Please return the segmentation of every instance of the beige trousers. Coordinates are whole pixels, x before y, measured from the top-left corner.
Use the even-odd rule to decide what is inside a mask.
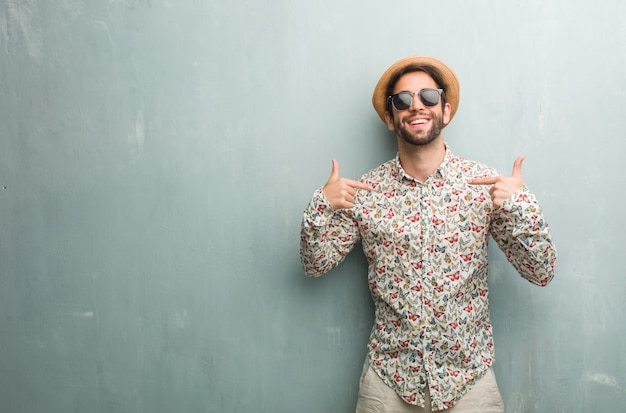
[[[389,387],[383,381],[370,367],[367,359],[361,377],[356,413],[431,413],[430,404],[430,394],[426,393],[426,403],[424,408],[406,403]],[[460,399],[453,408],[443,411],[449,413],[504,413],[504,408],[502,398],[499,391],[493,371],[489,369],[488,373],[476,382],[469,392]]]

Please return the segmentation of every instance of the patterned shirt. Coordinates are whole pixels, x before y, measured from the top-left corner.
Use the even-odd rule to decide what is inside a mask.
[[[375,308],[375,321],[368,343],[368,357],[375,372],[408,403],[424,407],[426,386],[430,392],[433,411],[451,408],[494,363],[494,342],[488,304],[488,238],[492,237],[521,276],[536,285],[545,286],[553,278],[556,252],[540,206],[533,194],[524,186],[498,208],[494,207],[486,185],[469,185],[468,180],[475,177],[495,176],[498,172],[480,163],[457,157],[446,146],[446,155],[441,165],[423,184],[404,173],[398,157],[365,174],[360,180],[373,186],[374,190],[358,190],[352,208],[334,211],[319,188],[304,213],[301,230],[301,261],[307,276],[320,276],[338,265],[360,240],[368,263],[368,281]]]

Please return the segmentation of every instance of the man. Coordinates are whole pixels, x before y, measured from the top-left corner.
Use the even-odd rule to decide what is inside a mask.
[[[373,104],[377,113],[397,138],[398,152],[396,158],[367,173],[358,182],[339,177],[339,163],[333,159],[331,177],[314,195],[304,214],[301,232],[301,260],[307,276],[320,276],[338,265],[360,240],[367,260],[369,285],[375,308],[375,322],[368,344],[368,352],[361,378],[357,412],[425,412],[447,410],[451,412],[503,412],[503,404],[491,367],[494,361],[493,335],[488,306],[488,237],[492,237],[520,275],[536,285],[545,286],[553,279],[556,254],[540,205],[524,184],[521,175],[523,156],[514,161],[512,176],[505,177],[483,164],[455,156],[443,140],[442,131],[455,115],[459,101],[459,82],[453,71],[440,60],[423,56],[412,56],[394,63],[381,77],[374,91]]]

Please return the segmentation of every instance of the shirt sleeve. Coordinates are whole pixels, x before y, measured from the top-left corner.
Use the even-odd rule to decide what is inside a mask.
[[[554,278],[554,268],[557,255],[549,230],[549,226],[544,219],[542,209],[535,196],[524,186],[497,208],[493,214],[492,219],[491,234],[509,261],[522,277],[534,284],[541,286],[547,285]]]
[[[352,218],[352,209],[333,210],[322,191],[318,189],[304,212],[301,227],[300,254],[302,266],[307,276],[318,277],[328,272],[344,260],[346,256],[354,247],[360,239],[357,222]]]

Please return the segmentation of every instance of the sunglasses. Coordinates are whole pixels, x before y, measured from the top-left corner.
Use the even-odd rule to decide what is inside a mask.
[[[398,111],[403,111],[409,109],[412,104],[414,95],[418,95],[422,103],[426,106],[431,107],[437,105],[443,92],[443,89],[425,88],[417,92],[411,92],[405,91],[389,96],[388,101],[390,100],[394,108]]]

